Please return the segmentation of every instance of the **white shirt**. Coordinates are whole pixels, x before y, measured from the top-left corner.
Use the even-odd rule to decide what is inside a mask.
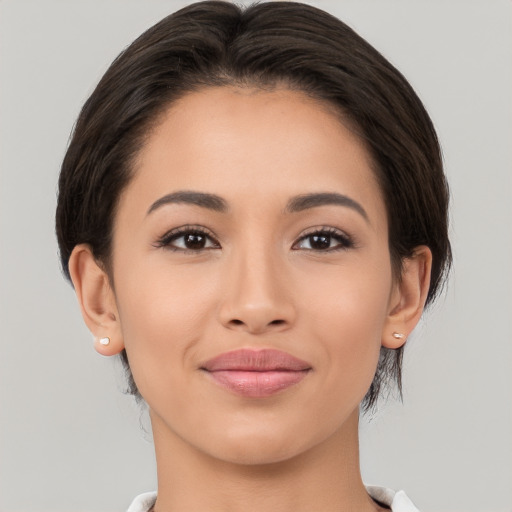
[[[419,512],[419,511],[410,500],[403,491],[396,492],[387,488],[374,486],[367,486],[366,488],[370,496],[382,504],[391,508],[392,512]],[[131,504],[127,511],[128,512],[146,512],[154,505],[157,496],[156,492],[149,492],[137,496]]]

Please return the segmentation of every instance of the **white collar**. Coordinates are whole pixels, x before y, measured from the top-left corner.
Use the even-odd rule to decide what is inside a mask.
[[[420,512],[402,490],[396,492],[387,488],[375,486],[365,486],[370,496],[382,504],[391,508],[392,512]],[[157,496],[156,492],[148,492],[139,495],[134,499],[127,511],[128,512],[147,512],[154,504]]]

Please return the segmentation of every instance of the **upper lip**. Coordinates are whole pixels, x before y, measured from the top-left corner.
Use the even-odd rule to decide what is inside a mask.
[[[302,371],[312,369],[310,364],[287,353],[276,349],[241,349],[223,353],[207,361],[200,368],[211,372],[220,371],[257,371],[261,372],[270,371]]]

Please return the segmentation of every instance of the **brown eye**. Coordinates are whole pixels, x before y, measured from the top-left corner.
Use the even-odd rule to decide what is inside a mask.
[[[311,235],[309,238],[310,242],[309,243],[311,248],[314,249],[319,250],[326,249],[330,248],[331,244],[331,236],[329,235]]]
[[[324,251],[324,252],[351,248],[353,244],[350,238],[346,235],[336,230],[322,230],[307,235],[303,237],[292,247],[294,250],[299,249],[318,251]]]
[[[193,234],[188,234],[183,236],[183,242],[184,246],[188,249],[203,249],[205,246],[207,241],[207,237],[202,234],[191,233]]]
[[[176,233],[167,240],[165,245],[176,250],[181,250],[200,251],[206,249],[217,248],[220,246],[210,236],[203,232],[199,231],[189,231],[187,232]]]
[[[190,228],[184,227],[173,230],[162,237],[155,245],[157,246],[175,251],[194,252],[199,252],[203,250],[216,249],[220,248],[220,244],[207,232],[197,228]]]

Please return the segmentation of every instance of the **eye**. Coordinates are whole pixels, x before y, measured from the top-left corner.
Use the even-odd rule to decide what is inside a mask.
[[[321,251],[326,252],[347,249],[353,247],[354,244],[350,237],[343,233],[333,228],[323,228],[321,229],[310,233],[300,238],[292,247],[293,251],[300,249],[304,250]]]
[[[202,228],[186,226],[174,229],[164,235],[155,245],[158,247],[164,247],[174,251],[193,252],[197,252],[210,249],[216,249],[220,248],[220,244],[205,230]]]

